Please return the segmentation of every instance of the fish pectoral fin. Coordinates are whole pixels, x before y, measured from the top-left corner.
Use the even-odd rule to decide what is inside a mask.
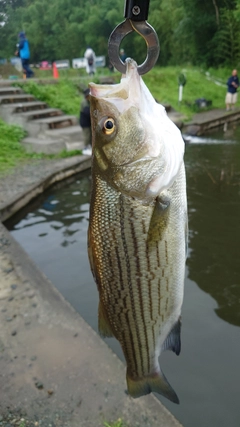
[[[168,382],[161,370],[160,371],[152,375],[147,376],[142,378],[133,379],[127,371],[127,380],[128,392],[131,397],[136,398],[152,393],[150,392],[155,392],[163,396],[168,399],[174,403],[179,404],[179,400],[177,395]]]
[[[98,287],[97,279],[97,276],[93,256],[93,246],[91,242],[92,242],[91,235],[90,226],[88,229],[88,255],[91,271],[95,281]]]
[[[170,206],[170,200],[168,197],[164,196],[165,197],[158,196],[156,200],[155,206],[152,215],[149,227],[148,234],[148,241],[158,241],[163,239],[164,230],[165,230],[168,223],[169,214]]]
[[[179,355],[181,350],[181,339],[180,335],[181,331],[181,318],[179,318],[179,319],[173,327],[171,331],[167,337],[163,345],[163,350],[171,350],[177,354],[175,355]]]
[[[112,329],[106,314],[103,304],[100,299],[98,309],[98,328],[99,332],[102,337],[113,337],[114,335],[112,331]]]

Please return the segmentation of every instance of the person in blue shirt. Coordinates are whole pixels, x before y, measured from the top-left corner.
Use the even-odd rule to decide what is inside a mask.
[[[18,55],[21,59],[23,69],[25,74],[26,74],[26,78],[29,78],[33,76],[35,74],[34,73],[31,69],[29,64],[30,56],[30,50],[29,43],[24,32],[20,32],[18,35],[19,40],[18,47],[18,51],[17,53]]]
[[[125,63],[125,61],[127,58],[127,56],[123,48],[121,48],[119,54],[121,55],[119,55],[121,60],[122,60],[123,63]]]
[[[235,68],[232,72],[232,76],[228,79],[227,84],[227,92],[225,101],[226,105],[226,110],[229,111],[230,109],[234,109],[234,107],[237,101],[237,89],[239,86],[239,80],[237,75],[237,71]]]

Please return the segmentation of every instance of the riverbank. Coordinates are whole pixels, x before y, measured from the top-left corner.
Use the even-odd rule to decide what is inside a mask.
[[[122,418],[127,427],[180,427],[179,423],[153,395],[134,400],[126,395],[125,367],[104,342],[74,310],[36,266],[29,257],[0,222],[0,385],[0,425],[7,427],[12,426],[37,426],[102,427],[106,421],[112,422]],[[0,181],[0,203],[1,221],[9,217],[33,197],[55,182],[90,166],[90,159],[85,155],[59,160],[35,160],[14,170]]]

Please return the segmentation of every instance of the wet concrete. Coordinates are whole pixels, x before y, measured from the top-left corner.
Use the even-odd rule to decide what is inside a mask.
[[[135,400],[126,395],[125,367],[109,348],[82,318],[74,310],[66,301],[47,278],[43,275],[25,252],[11,236],[1,222],[0,225],[0,400],[0,421],[3,426],[18,425],[24,420],[25,425],[96,427],[104,426],[104,421],[115,421],[120,418],[130,427],[176,427],[181,425],[153,395],[140,398]],[[0,181],[0,205],[1,219],[9,217],[22,206],[52,183],[90,166],[90,159],[83,156],[75,158],[53,161],[37,161],[33,164],[26,164]]]
[[[240,108],[236,106],[236,108],[230,111],[226,111],[225,109],[213,109],[208,111],[196,113],[190,122],[186,123],[182,126],[182,133],[190,135],[196,135],[200,136],[205,134],[209,131],[213,130],[215,128],[220,128],[222,127],[225,132],[229,124],[240,121]]]

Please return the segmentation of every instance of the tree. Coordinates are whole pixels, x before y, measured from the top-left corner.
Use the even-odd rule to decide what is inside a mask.
[[[83,55],[87,45],[91,45],[97,55],[107,55],[108,49],[108,39],[115,26],[124,20],[124,0],[114,0],[114,6],[112,0],[66,0],[0,0],[0,41],[0,56],[9,57],[15,52],[18,31],[25,30],[30,43],[32,61],[63,59],[72,59]],[[238,27],[240,23],[240,0],[151,0],[148,21],[155,29],[159,38],[161,50],[158,63],[163,65],[172,64],[192,63],[210,66],[219,65],[238,58],[240,52]],[[145,61],[147,48],[145,42],[135,31],[123,39],[122,46],[128,55],[132,57],[139,63]],[[227,40],[232,41],[235,37],[233,48],[227,50]]]

